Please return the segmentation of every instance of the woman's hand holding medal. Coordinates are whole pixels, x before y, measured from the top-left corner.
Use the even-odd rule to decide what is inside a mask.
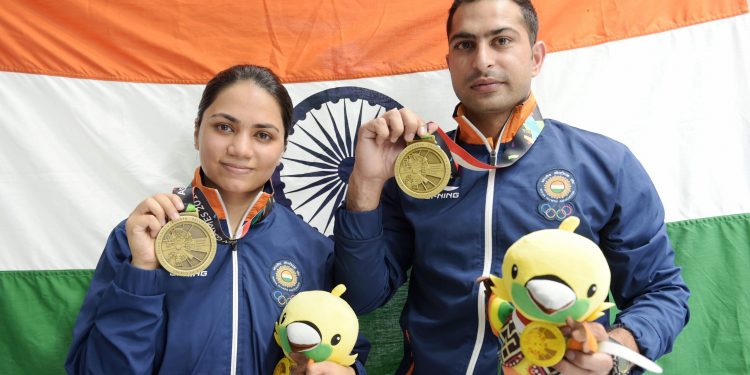
[[[181,218],[179,212],[183,210],[184,206],[180,198],[174,194],[157,194],[142,201],[134,210],[127,219],[126,228],[128,242],[132,255],[131,264],[136,267],[151,270],[158,269],[160,264],[156,256],[155,247],[155,240],[160,230],[167,223],[167,218],[174,220]]]

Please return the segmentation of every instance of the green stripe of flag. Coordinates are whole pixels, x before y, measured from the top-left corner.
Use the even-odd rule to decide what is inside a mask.
[[[675,342],[673,352],[659,361],[667,374],[750,374],[750,349],[747,344],[750,333],[750,320],[746,317],[750,310],[750,295],[748,288],[750,281],[750,213],[677,222],[668,224],[668,230],[672,244],[676,250],[676,263],[683,267],[683,274],[692,294],[689,303],[691,315],[688,325]]]
[[[61,271],[0,271],[0,374],[64,374],[64,362],[71,339],[73,325],[93,273],[93,270],[65,270]]]

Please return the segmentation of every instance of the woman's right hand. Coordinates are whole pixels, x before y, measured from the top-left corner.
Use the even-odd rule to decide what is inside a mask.
[[[180,217],[179,212],[183,210],[184,206],[179,196],[172,194],[157,194],[142,201],[129,216],[126,223],[126,230],[128,242],[132,254],[131,264],[136,267],[143,269],[151,270],[158,269],[160,265],[156,257],[155,250],[155,239],[159,231],[166,223],[166,219],[176,220]]]

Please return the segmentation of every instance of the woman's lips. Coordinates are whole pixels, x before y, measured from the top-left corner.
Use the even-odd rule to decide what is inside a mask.
[[[227,170],[232,173],[238,174],[242,174],[250,172],[253,169],[235,164],[229,163],[221,163],[222,166]]]

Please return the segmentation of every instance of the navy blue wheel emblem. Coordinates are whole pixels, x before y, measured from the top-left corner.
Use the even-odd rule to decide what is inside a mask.
[[[293,117],[294,126],[289,136],[287,148],[281,163],[274,173],[272,180],[277,201],[291,208],[308,223],[326,235],[332,234],[335,209],[340,205],[345,196],[349,178],[354,164],[355,143],[358,131],[362,124],[381,115],[387,110],[403,107],[391,98],[376,91],[358,87],[340,87],[321,91],[305,99],[294,108]]]

